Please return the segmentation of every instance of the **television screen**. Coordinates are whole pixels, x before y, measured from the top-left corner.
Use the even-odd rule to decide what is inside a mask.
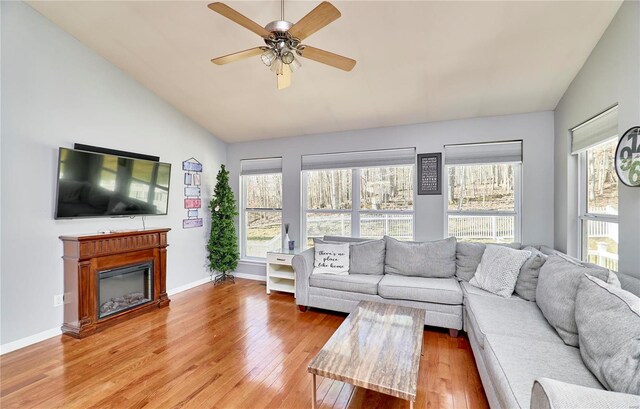
[[[56,219],[65,218],[106,217],[144,215],[166,215],[168,210],[168,202],[171,165],[166,163],[60,148],[59,152]]]

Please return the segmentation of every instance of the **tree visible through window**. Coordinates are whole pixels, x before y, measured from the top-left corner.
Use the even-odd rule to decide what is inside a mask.
[[[581,218],[582,234],[582,259],[603,266],[614,271],[618,271],[618,180],[614,165],[614,160],[617,143],[617,137],[604,143],[588,149],[581,154],[583,180],[585,184]]]
[[[407,240],[413,239],[413,204],[414,198],[413,183],[413,166],[395,166],[349,169],[315,170],[304,172],[305,205],[304,214],[306,245],[313,246],[313,238],[320,238],[326,235],[333,235],[372,238],[380,238],[385,235]]]
[[[496,164],[453,165],[447,166],[447,216],[448,236],[454,236],[463,241],[498,242],[512,242],[518,239],[517,224],[517,218],[519,213],[518,198],[519,173],[520,163],[500,163]]]
[[[281,249],[282,243],[282,174],[266,174],[264,175],[242,175],[243,193],[242,197],[243,205],[242,252],[244,257],[255,258],[265,258],[268,251]]]

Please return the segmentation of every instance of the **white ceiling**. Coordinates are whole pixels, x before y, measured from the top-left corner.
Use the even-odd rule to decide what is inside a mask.
[[[212,65],[211,58],[264,44],[258,36],[208,9],[206,1],[96,1],[43,2],[29,1],[30,5],[225,142],[232,142],[473,117],[509,114],[553,109],[619,8],[621,1],[457,2],[403,1],[334,1],[343,16],[307,39],[305,43],[356,59],[358,63],[352,72],[345,72],[308,60],[302,60],[303,67],[293,74],[293,86],[282,91],[277,91],[275,76],[256,57],[224,66]],[[229,5],[261,25],[279,17],[279,1],[228,1]],[[295,22],[320,2],[286,1],[285,19]]]

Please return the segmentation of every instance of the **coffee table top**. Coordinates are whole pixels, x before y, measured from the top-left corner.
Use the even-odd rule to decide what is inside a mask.
[[[340,326],[309,364],[308,372],[415,402],[419,363],[421,355],[425,315],[424,310],[374,302],[362,301]]]

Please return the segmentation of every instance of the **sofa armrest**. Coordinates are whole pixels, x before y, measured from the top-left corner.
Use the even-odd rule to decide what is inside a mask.
[[[296,304],[304,306],[308,306],[308,297],[309,279],[314,267],[314,262],[315,252],[314,248],[310,248],[294,256],[292,260],[292,265],[295,273],[296,297]]]
[[[562,409],[585,408],[595,409],[599,408],[606,409],[622,408],[627,409],[636,409],[640,408],[640,396],[597,389],[567,383],[546,378],[540,378],[535,381],[532,390],[530,409]]]

